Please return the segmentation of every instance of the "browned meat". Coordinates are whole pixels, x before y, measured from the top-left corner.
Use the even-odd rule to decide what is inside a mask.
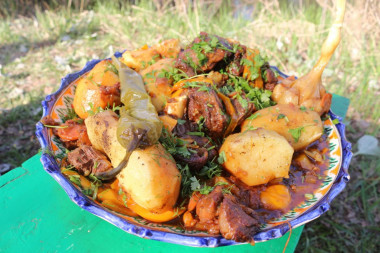
[[[214,90],[210,87],[205,85],[208,89],[208,91],[200,91],[196,88],[189,89],[189,101],[187,111],[187,115],[189,120],[193,122],[199,122],[203,118],[205,121],[204,126],[208,129],[206,131],[211,138],[215,140],[222,136],[224,130],[227,125],[227,121],[228,119],[223,110],[223,106],[219,98]]]
[[[196,71],[198,64],[199,66],[199,61],[196,52],[195,52],[191,49],[184,49],[186,50],[180,52],[177,59],[176,58],[175,67],[183,71],[186,75],[190,77],[196,75]]]
[[[57,126],[60,124],[54,120],[50,115],[48,115],[41,119],[41,123],[45,125],[53,126]]]
[[[269,68],[266,71],[266,81],[268,81],[264,84],[264,88],[267,90],[273,91],[274,87],[277,85],[278,81],[278,80],[273,71]]]
[[[113,101],[116,106],[120,104],[120,83],[118,83],[113,86],[99,86],[99,88],[101,92],[101,99],[105,101]],[[113,106],[112,104],[108,106]]]
[[[188,144],[187,147],[190,152],[190,157],[185,157],[179,154],[175,154],[173,155],[176,160],[184,164],[188,164],[191,169],[198,170],[202,168],[209,161],[213,160],[217,156],[218,152],[217,148],[209,138],[200,136],[190,135],[186,134],[189,132],[194,132],[198,131],[198,123],[187,121],[183,124],[178,124],[174,127],[173,132],[176,136],[182,139],[185,139]]]
[[[245,97],[245,94],[241,94],[241,100],[237,99],[232,99],[231,101],[237,113],[237,125],[239,125],[243,122],[245,118],[252,114],[255,110],[256,109],[254,104],[249,102],[250,100]]]
[[[200,221],[205,223],[206,222],[212,222],[215,217],[216,217],[217,213],[217,208],[223,198],[223,195],[221,186],[217,186],[210,194],[204,195],[201,197],[196,207],[196,213],[198,216]]]
[[[209,155],[207,149],[205,148],[193,148],[189,149],[193,151],[194,152],[190,152],[190,156],[189,157],[185,157],[179,154],[174,154],[174,157],[176,160],[188,165],[191,169],[198,170],[202,168],[206,164],[209,159]]]
[[[235,53],[231,62],[226,68],[227,72],[234,75],[239,76],[243,73],[244,67],[241,63],[241,60],[243,56],[246,52],[246,47],[242,45],[238,44],[237,47],[237,49]]]
[[[183,70],[188,76],[194,76],[195,74],[208,72],[214,68],[218,64],[225,60],[229,61],[232,54],[231,52],[232,48],[231,44],[225,39],[217,36],[211,36],[204,32],[201,32],[199,36],[189,45],[187,46],[185,50],[180,52],[177,59],[174,67]]]
[[[229,179],[239,190],[232,193],[238,198],[241,203],[253,209],[257,209],[261,207],[260,195],[259,193],[261,189],[262,188],[256,187],[250,187],[246,185],[234,176],[230,176]]]
[[[253,235],[257,232],[259,228],[259,224],[257,220],[253,217],[254,211],[247,208],[243,208],[237,203],[235,198],[231,195],[225,195],[222,203],[219,209],[219,225],[220,231],[224,238],[231,240],[234,240],[238,242],[243,242],[252,241]]]
[[[87,132],[86,126],[84,124],[83,120],[78,118],[68,120],[67,119],[65,123],[61,124],[57,122],[49,116],[47,116],[40,121],[47,126],[60,126],[56,128],[52,128],[53,134],[59,137],[65,147],[70,150],[74,149],[81,145],[92,145],[88,137]]]
[[[69,163],[75,167],[78,171],[82,173],[86,176],[92,173],[96,175],[98,173],[107,171],[113,168],[111,164],[105,155],[99,151],[93,148],[92,146],[83,145],[68,153],[68,159]]]

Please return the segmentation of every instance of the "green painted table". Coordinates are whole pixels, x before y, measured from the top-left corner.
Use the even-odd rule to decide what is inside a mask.
[[[0,222],[1,226],[0,237],[0,252],[137,252],[207,252],[282,252],[289,235],[289,233],[280,238],[257,244],[253,246],[248,244],[220,247],[215,249],[205,248],[194,248],[145,239],[129,234],[109,223],[80,208],[71,201],[63,190],[43,169],[39,155],[35,155],[17,168],[0,177]],[[345,98],[334,95],[332,109],[337,114],[344,118],[350,101]],[[302,226],[293,230],[285,252],[294,252],[303,229]]]

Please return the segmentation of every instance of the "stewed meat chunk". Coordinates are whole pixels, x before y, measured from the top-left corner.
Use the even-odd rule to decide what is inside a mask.
[[[73,165],[77,170],[87,176],[92,173],[96,175],[98,173],[107,171],[113,168],[110,162],[104,154],[90,146],[86,145],[82,145],[69,153],[68,158],[69,163]]]
[[[247,207],[243,209],[237,202],[235,198],[231,195],[225,195],[224,199],[220,206],[219,211],[219,225],[220,231],[224,238],[231,240],[234,240],[238,242],[244,242],[251,241],[254,234],[258,231],[259,227],[259,222],[251,215],[255,212],[252,210],[245,210]]]
[[[191,88],[189,91],[188,117],[190,121],[195,122],[200,122],[200,120],[204,120],[204,126],[206,127],[208,135],[213,139],[216,139],[222,136],[224,130],[227,125],[227,121],[228,119],[224,112],[222,103],[214,90],[208,86],[204,86],[207,87],[207,91],[201,91],[196,88]]]

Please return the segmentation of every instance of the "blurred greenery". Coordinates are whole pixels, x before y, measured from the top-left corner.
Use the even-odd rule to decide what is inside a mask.
[[[60,78],[82,68],[89,59],[110,57],[115,51],[134,48],[147,44],[152,45],[166,38],[180,38],[184,44],[191,41],[201,30],[236,39],[251,47],[257,47],[268,56],[271,64],[279,67],[283,72],[299,76],[306,73],[318,59],[321,46],[327,34],[333,15],[333,1],[322,0],[314,1],[309,0],[277,1],[262,0],[250,1],[202,1],[178,0],[174,1],[70,0],[1,0],[0,5],[0,108],[0,163],[18,166],[37,151],[39,146],[34,135],[34,125],[41,115],[40,101],[59,87]],[[349,140],[354,143],[364,134],[370,134],[379,138],[380,104],[377,97],[380,93],[380,53],[379,48],[380,28],[377,11],[380,7],[380,1],[354,0],[348,2],[342,41],[324,73],[323,82],[327,90],[350,98],[351,103],[346,120]],[[333,201],[331,211],[307,225],[297,248],[298,252],[376,252],[380,250],[380,244],[376,237],[380,226],[379,193],[380,160],[376,157],[358,156],[353,159],[350,170],[352,180],[344,192]]]

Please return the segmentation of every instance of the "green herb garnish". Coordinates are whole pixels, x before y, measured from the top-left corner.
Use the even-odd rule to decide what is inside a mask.
[[[220,164],[222,164],[226,162],[227,160],[226,156],[224,151],[223,151],[219,153],[218,162]]]
[[[247,117],[247,119],[251,120],[255,119],[260,116],[260,113],[256,113],[254,114],[250,115],[252,116]]]
[[[289,120],[287,116],[283,114],[279,114],[277,118],[277,120],[284,119],[285,119],[286,122],[289,122]]]
[[[299,127],[294,129],[289,129],[288,131],[292,136],[294,140],[297,143],[298,142],[302,132],[302,130],[303,132],[305,127]]]

